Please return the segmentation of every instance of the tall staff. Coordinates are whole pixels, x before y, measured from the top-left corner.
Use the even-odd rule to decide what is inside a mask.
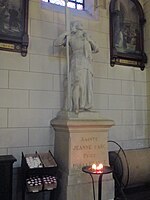
[[[65,23],[67,35],[66,36],[66,49],[67,65],[67,108],[69,112],[71,108],[71,90],[70,75],[70,65],[69,50],[69,45],[70,29],[70,17],[69,8],[67,6],[68,0],[65,0]]]

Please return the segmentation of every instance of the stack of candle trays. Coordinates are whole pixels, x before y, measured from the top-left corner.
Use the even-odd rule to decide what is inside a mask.
[[[52,176],[43,176],[42,181],[43,179],[43,189],[46,190],[51,190],[57,187],[57,182],[56,177]]]
[[[41,177],[40,179],[37,175],[36,177],[31,177],[27,179],[26,180],[27,187],[29,192],[37,192],[41,191],[43,187]]]
[[[34,156],[28,156],[30,157],[26,157],[26,161],[30,169],[31,168],[42,168],[43,166],[41,162],[39,157],[37,156],[32,157]]]
[[[56,188],[57,186],[57,182],[56,177],[52,176],[47,176],[49,175],[45,176],[44,176],[41,178],[37,176],[35,177],[31,177],[27,179],[26,178],[26,183],[28,191],[31,192],[38,192],[42,190],[52,190]]]

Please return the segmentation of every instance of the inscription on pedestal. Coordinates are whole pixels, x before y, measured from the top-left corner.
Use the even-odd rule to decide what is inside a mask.
[[[76,118],[70,119],[65,117],[63,121],[63,117],[54,119],[51,123],[55,130],[55,158],[57,161],[61,174],[60,173],[59,195],[58,200],[91,200],[93,197],[93,192],[91,182],[91,178],[87,175],[83,174],[82,167],[90,165],[94,163],[97,164],[101,163],[105,165],[108,165],[108,137],[108,130],[115,123],[111,120],[107,120],[95,118],[90,116],[90,112],[85,113],[87,117],[74,119]],[[103,181],[102,193],[103,197],[102,198],[106,200],[110,199],[114,199],[113,191],[114,187],[112,180]],[[94,180],[97,185],[98,176],[95,176]],[[108,189],[106,191],[106,184],[108,185]],[[96,189],[96,198],[98,195]]]
[[[82,136],[77,135],[72,137],[71,144],[71,168],[75,170],[81,169],[84,166],[90,165],[94,163],[96,164],[101,163],[104,165],[108,164],[108,158],[107,153],[108,155],[107,148],[107,140],[106,133],[101,133],[100,135],[97,133],[96,133],[91,136],[87,134],[85,135],[87,136],[81,135]]]

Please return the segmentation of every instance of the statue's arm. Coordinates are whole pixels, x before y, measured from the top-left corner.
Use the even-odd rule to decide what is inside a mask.
[[[99,48],[93,40],[89,37],[87,33],[85,33],[86,38],[90,44],[91,46],[92,53],[98,53],[99,52]]]
[[[65,46],[66,44],[66,39],[68,34],[67,33],[67,32],[63,33],[54,41],[54,46]]]
[[[93,53],[98,53],[99,52],[99,48],[98,47],[94,41],[90,39],[89,42],[91,46],[91,49]]]

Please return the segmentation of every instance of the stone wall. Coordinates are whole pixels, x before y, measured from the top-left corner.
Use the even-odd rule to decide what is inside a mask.
[[[145,16],[146,20],[145,33],[145,50],[147,54],[148,58],[147,68],[146,72],[147,71],[146,77],[147,81],[147,111],[148,121],[148,125],[150,124],[150,59],[149,61],[150,53],[150,48],[149,50],[150,42],[150,33],[149,35],[150,31],[150,8],[149,10],[150,2],[148,0],[144,0],[143,7],[144,5]],[[150,138],[150,126],[148,126],[149,138]],[[150,141],[149,144],[150,146]]]
[[[47,7],[44,3],[46,8],[42,8],[40,0],[30,0],[29,5],[29,44],[28,55],[23,58],[20,54],[1,51],[0,54],[0,97],[0,154],[13,154],[19,160],[15,166],[20,166],[20,160],[21,152],[32,152],[36,150],[45,151],[49,149],[53,149],[54,134],[51,128],[49,128],[49,123],[55,116],[62,106],[63,88],[63,76],[65,69],[65,57],[62,49],[61,55],[59,49],[53,46],[53,41],[65,28],[64,23],[65,23],[63,11],[56,11],[52,8]],[[141,71],[135,68],[120,66],[110,67],[109,62],[109,30],[108,1],[105,9],[100,8],[100,13],[97,20],[87,14],[82,15],[81,12],[77,13],[74,12],[72,19],[81,20],[85,28],[100,47],[100,53],[94,56],[94,86],[95,108],[100,113],[102,117],[115,120],[116,126],[110,132],[110,139],[119,141],[124,148],[135,148],[147,146],[148,131],[147,110],[146,72],[150,70]],[[146,6],[146,15],[148,15],[147,6]],[[148,20],[146,26],[150,26]],[[148,46],[146,49],[148,55]],[[149,3],[148,0],[145,5]],[[148,35],[146,34],[148,42]]]
[[[54,132],[50,126],[50,122],[55,116],[62,106],[63,98],[63,79],[65,72],[65,66],[66,64],[64,51],[53,47],[53,40],[65,30],[65,19],[63,11],[56,6],[57,8],[47,6],[46,3],[42,4],[40,0],[29,0],[29,47],[27,57],[21,57],[21,55],[16,53],[0,51],[0,135],[0,154],[12,154],[16,157],[18,161],[14,166],[16,167],[20,166],[21,152],[27,153],[36,151],[47,151],[50,149],[53,153],[54,141]],[[149,112],[150,107],[149,101],[150,69],[142,71],[136,68],[121,66],[110,67],[109,60],[109,1],[103,2],[96,17],[93,17],[87,13],[77,12],[73,12],[72,20],[81,20],[86,30],[97,43],[100,48],[100,53],[93,56],[94,76],[94,88],[95,110],[99,112],[103,118],[108,118],[114,120],[116,125],[109,131],[109,139],[119,142],[123,148],[139,148],[148,146],[149,130]],[[149,42],[150,44],[149,31],[150,24],[149,17],[150,13],[149,9],[149,0],[145,0],[143,4],[147,20],[146,24],[145,43],[146,52],[149,58]],[[148,61],[147,67],[150,66]],[[105,5],[103,9],[102,5]]]

